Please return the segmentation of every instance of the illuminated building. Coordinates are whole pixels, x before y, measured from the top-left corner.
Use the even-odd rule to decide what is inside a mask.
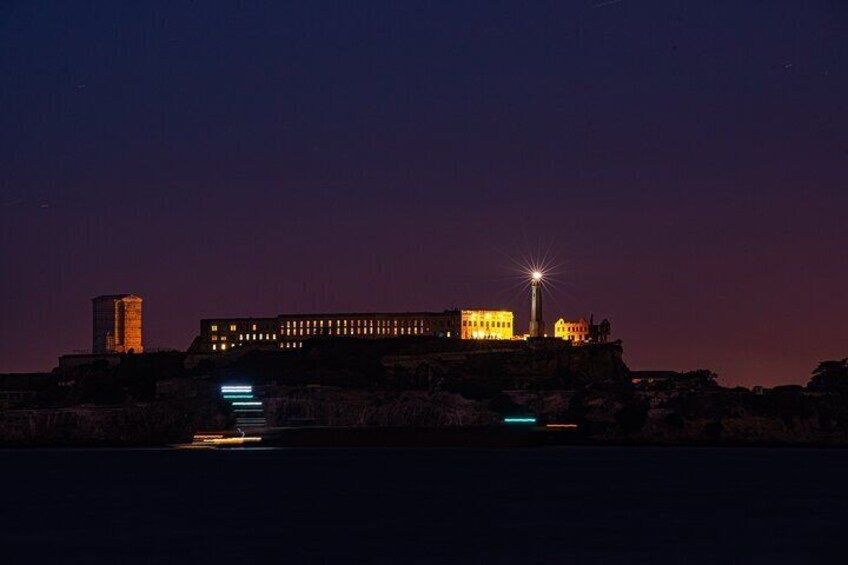
[[[529,328],[529,338],[539,338],[544,337],[545,331],[542,310],[542,273],[539,271],[534,271],[531,276],[531,312]]]
[[[297,349],[302,347],[305,339],[334,336],[373,339],[413,336],[425,336],[455,339],[511,339],[513,335],[513,312],[498,310],[447,310],[442,312],[366,313],[331,313],[282,315],[272,318],[225,318],[201,320],[200,334],[191,348],[195,351],[224,352],[237,347],[252,346],[268,346],[283,349]]]
[[[513,339],[513,313],[505,310],[461,310],[461,339]]]
[[[99,296],[93,299],[93,341],[92,352],[96,354],[119,353],[143,353],[142,336],[142,299],[136,295],[128,294]]]
[[[589,340],[589,323],[585,318],[581,317],[578,321],[567,321],[561,318],[555,323],[554,330],[554,337],[577,343],[585,342]]]
[[[595,324],[592,316],[588,321],[582,317],[577,321],[567,321],[561,318],[555,323],[555,337],[576,343],[606,343],[611,331],[611,324],[606,318],[599,324]]]

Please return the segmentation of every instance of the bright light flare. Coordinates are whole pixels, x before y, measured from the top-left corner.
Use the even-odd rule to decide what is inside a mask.
[[[541,281],[543,275],[541,271],[537,270],[534,270],[531,275],[532,279],[535,281]]]

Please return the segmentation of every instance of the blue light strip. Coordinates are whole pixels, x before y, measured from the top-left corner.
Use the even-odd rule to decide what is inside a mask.
[[[239,385],[227,386],[225,385],[220,387],[221,393],[252,393],[252,386],[243,385]]]
[[[523,423],[536,424],[536,417],[508,417],[503,419],[503,422],[508,424],[513,423]]]

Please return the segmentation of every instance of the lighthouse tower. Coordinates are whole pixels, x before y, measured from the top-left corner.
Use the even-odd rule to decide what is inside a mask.
[[[531,278],[531,311],[529,329],[529,338],[536,338],[544,337],[545,333],[542,311],[542,290],[541,286],[542,278],[542,273],[539,271],[533,271]]]

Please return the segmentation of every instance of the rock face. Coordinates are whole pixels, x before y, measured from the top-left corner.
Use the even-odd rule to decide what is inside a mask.
[[[264,404],[264,416],[270,426],[346,426],[423,427],[501,425],[504,416],[535,416],[540,423],[578,423],[587,442],[603,443],[672,444],[803,444],[848,445],[848,393],[788,387],[756,392],[720,388],[709,370],[647,378],[630,372],[623,361],[620,343],[574,346],[561,340],[474,342],[413,337],[388,340],[316,339],[295,351],[250,351],[218,356],[187,366],[185,355],[174,353],[125,356],[116,367],[102,362],[48,374],[0,377],[0,389],[7,403],[0,413],[0,445],[159,445],[188,441],[196,430],[232,429],[235,416],[217,391],[221,383],[250,383]]]
[[[179,442],[191,437],[193,423],[186,412],[179,410],[174,406],[161,403],[150,403],[107,407],[85,406],[57,409],[20,410],[8,411],[0,415],[0,437],[4,446],[152,446]]]
[[[717,389],[713,390],[642,394],[651,404],[645,424],[636,437],[640,442],[659,443],[715,443],[741,445],[848,445],[848,394],[810,392],[800,387],[780,387],[757,394],[743,389]]]
[[[486,403],[467,399],[455,393],[412,391],[353,391],[334,388],[275,387],[263,389],[262,393],[265,400],[266,416],[271,425],[286,426],[308,423],[326,426],[411,426],[435,427],[491,424],[498,416],[486,407]]]

